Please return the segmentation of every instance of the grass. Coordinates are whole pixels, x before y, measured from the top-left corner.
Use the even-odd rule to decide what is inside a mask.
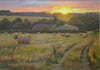
[[[66,37],[62,37],[62,36],[58,34],[55,36],[54,34],[50,34],[45,33],[41,34],[31,34],[32,38],[31,39],[31,44],[28,45],[24,44],[18,44],[17,40],[13,38],[13,34],[8,34],[6,37],[4,34],[0,34],[1,35],[0,44],[0,57],[1,59],[0,59],[2,63],[6,63],[5,62],[10,64],[10,66],[14,64],[14,63],[19,64],[19,62],[22,63],[37,63],[41,64],[39,63],[46,64],[42,62],[45,60],[46,60],[48,65],[48,62],[52,67],[52,63],[49,63],[48,60],[46,59],[48,59],[54,62],[55,58],[53,56],[49,58],[46,57],[53,55],[51,54],[53,54],[52,49],[53,51],[53,46],[60,47],[58,50],[57,48],[58,54],[60,49],[65,50],[64,47],[67,49],[72,43],[73,42],[74,44],[74,40],[77,40],[81,38],[79,37],[72,37],[68,38]],[[49,67],[47,66],[47,68],[50,68],[50,65]],[[2,59],[3,58],[5,57],[5,59]]]
[[[96,69],[97,70],[99,69],[100,59],[99,50],[100,52],[99,40],[99,36],[100,35],[96,34],[96,38],[93,44],[90,48],[89,50],[88,57],[90,61],[91,64],[90,65],[91,69],[94,70]]]
[[[31,34],[31,43],[29,44],[18,44],[18,43],[17,39],[14,39],[13,36],[15,34],[8,34],[6,37],[3,33],[1,34],[0,35],[0,63],[3,63],[4,65],[8,64],[8,69],[11,70],[15,70],[15,68],[19,70],[32,70],[30,69],[37,70],[50,70],[55,62],[56,62],[56,58],[57,56],[57,61],[60,61],[63,56],[64,52],[68,50],[69,49],[71,49],[70,53],[68,53],[68,55],[65,60],[65,63],[62,65],[66,68],[64,69],[70,68],[74,66],[74,64],[76,64],[78,69],[81,67],[80,60],[81,52],[83,51],[81,51],[84,46],[88,44],[93,40],[93,36],[89,36],[85,38],[82,37],[77,34],[77,35],[69,37],[64,37],[59,34],[40,33],[36,34]],[[55,56],[53,51],[54,49],[53,50],[54,46],[56,51],[56,56]],[[72,48],[70,47],[74,44],[77,44]],[[97,54],[96,52],[95,54]]]
[[[79,43],[73,48],[72,49],[69,53],[67,57],[66,56],[65,61],[63,65],[65,69],[70,69],[74,70],[76,68],[78,70],[82,69],[81,68],[81,65],[80,60],[81,62],[80,58],[81,58],[82,49],[91,42],[94,40],[90,37],[85,38],[81,39]]]

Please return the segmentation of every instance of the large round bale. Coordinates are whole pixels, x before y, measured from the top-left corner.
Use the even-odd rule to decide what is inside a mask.
[[[18,44],[23,44],[23,41],[24,37],[21,33],[19,36],[18,34]]]
[[[18,39],[18,33],[14,33],[14,39]]]
[[[18,44],[30,44],[31,39],[31,35],[30,34],[22,35],[22,34],[18,36]]]
[[[26,34],[25,36],[24,34],[24,38],[23,41],[24,39],[24,44],[30,44],[31,36],[30,34]]]

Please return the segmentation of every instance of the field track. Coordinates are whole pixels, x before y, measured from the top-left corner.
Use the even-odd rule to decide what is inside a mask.
[[[83,51],[83,53],[81,57],[82,57],[81,62],[82,60],[82,70],[90,70],[89,65],[90,64],[88,60],[88,49],[92,46],[93,42],[92,42],[86,46]]]
[[[63,63],[65,58],[67,55],[76,44],[73,44],[66,52],[65,50],[64,57],[62,57],[60,61],[56,64],[54,64],[54,67],[50,70],[64,70],[62,66],[62,62]]]

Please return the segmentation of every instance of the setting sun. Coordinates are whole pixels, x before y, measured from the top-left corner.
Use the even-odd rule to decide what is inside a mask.
[[[51,13],[59,13],[66,14],[70,12],[70,9],[65,7],[66,6],[61,6],[59,7],[54,7]]]
[[[62,8],[57,11],[63,14],[67,14],[68,12],[69,11],[65,8]]]

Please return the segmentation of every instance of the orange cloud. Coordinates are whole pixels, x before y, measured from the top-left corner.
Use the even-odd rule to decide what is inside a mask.
[[[60,2],[55,2],[54,4],[50,5],[46,5],[36,6],[22,7],[16,9],[15,11],[18,12],[46,12],[44,11],[55,13],[56,12],[69,13],[73,13],[74,12],[78,13],[82,12],[80,13],[91,12],[95,12],[99,11],[99,3],[97,2],[93,3],[95,2],[78,2],[66,1],[62,1]]]
[[[28,7],[20,8],[14,11],[21,12],[40,12],[47,11],[51,11],[53,7],[54,6],[47,5],[46,6],[42,6],[32,7]]]

